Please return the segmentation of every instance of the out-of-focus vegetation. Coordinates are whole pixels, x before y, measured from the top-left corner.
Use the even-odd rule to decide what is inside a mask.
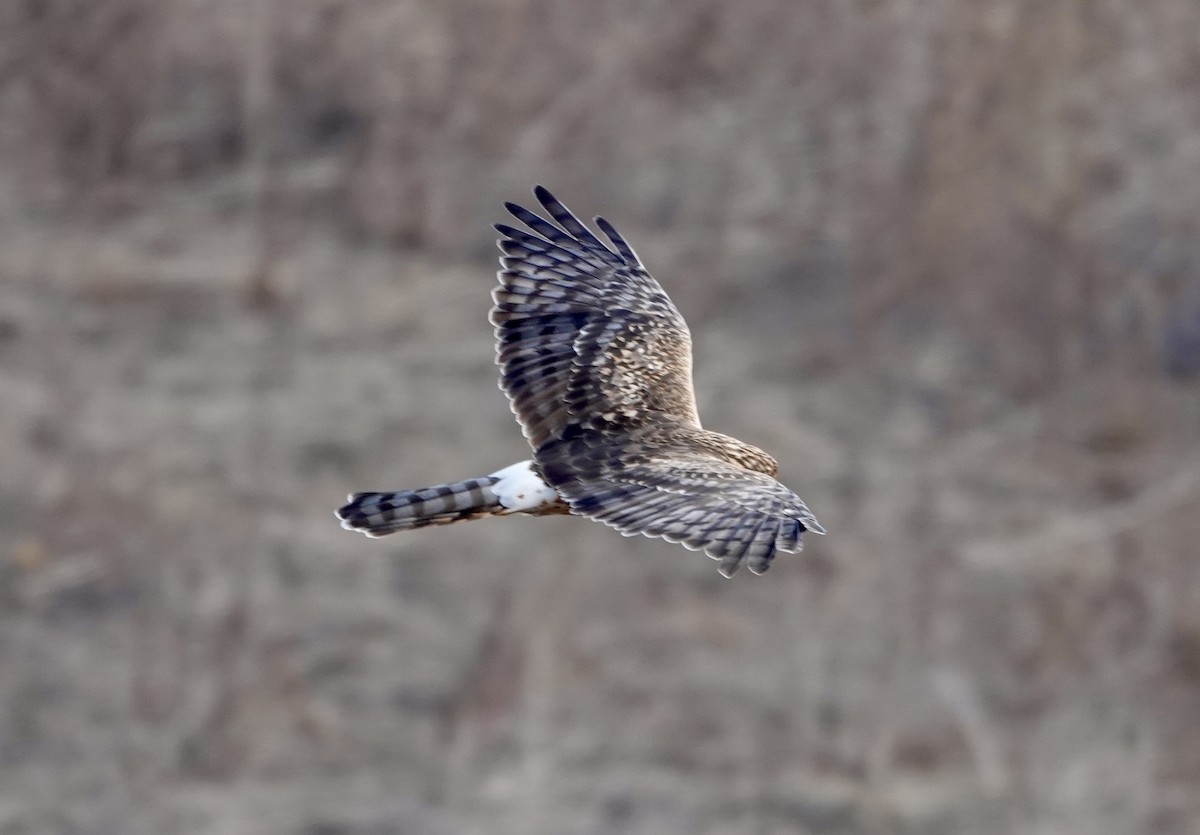
[[[1200,10],[1194,0],[941,2],[546,3],[529,0],[10,0],[0,16],[0,834],[23,833],[915,833],[1193,833],[1200,825]],[[486,314],[495,258],[489,222],[541,181],[581,213],[604,213],[633,243],[691,321],[704,422],[767,448],[831,532],[762,576],[723,581],[704,557],[574,519],[488,521],[372,542],[339,530],[331,511],[349,489],[409,487],[488,472],[527,454],[495,380]]]

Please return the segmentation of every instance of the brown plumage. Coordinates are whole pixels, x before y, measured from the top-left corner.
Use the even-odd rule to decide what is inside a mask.
[[[540,185],[534,193],[553,222],[512,203],[505,206],[529,231],[500,224],[501,268],[490,319],[495,327],[500,383],[532,448],[534,459],[481,479],[417,491],[359,494],[337,513],[345,526],[377,536],[403,528],[518,512],[539,515],[568,512],[599,520],[625,533],[661,537],[721,560],[720,573],[730,577],[744,561],[755,574],[766,570],[777,551],[799,552],[804,531],[825,532],[800,498],[776,480],[777,462],[760,449],[701,427],[692,386],[691,335],[681,315],[626,241],[602,217],[594,220],[611,245],[602,241]]]

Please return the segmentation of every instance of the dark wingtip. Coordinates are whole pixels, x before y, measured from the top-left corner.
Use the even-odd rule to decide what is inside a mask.
[[[551,206],[560,203],[554,195],[544,186],[539,184],[534,186],[533,193],[541,205],[549,210]]]
[[[640,265],[640,260],[636,253],[619,232],[603,216],[595,216],[593,221],[609,239],[623,258],[631,265]]]

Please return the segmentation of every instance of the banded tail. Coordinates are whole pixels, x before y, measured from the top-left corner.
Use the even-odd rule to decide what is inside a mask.
[[[344,529],[359,531],[372,539],[399,531],[515,513],[539,515],[568,512],[567,507],[532,468],[532,462],[524,461],[487,476],[414,490],[390,492],[367,492],[351,494],[346,504],[335,512]]]

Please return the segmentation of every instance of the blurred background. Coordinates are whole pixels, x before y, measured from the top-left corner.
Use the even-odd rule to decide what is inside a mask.
[[[0,834],[239,833],[350,835],[482,833],[1006,833],[1114,835],[1200,832],[1200,5],[1190,0],[863,0],[558,3],[530,0],[8,0],[0,19]],[[496,381],[488,313],[496,253],[491,223],[540,181],[583,215],[604,214],[627,236],[691,322],[704,423],[768,449],[831,533],[759,576],[723,580],[704,556],[576,519],[508,519],[371,540],[340,530],[331,512],[349,490],[410,488],[489,472],[528,454]]]

